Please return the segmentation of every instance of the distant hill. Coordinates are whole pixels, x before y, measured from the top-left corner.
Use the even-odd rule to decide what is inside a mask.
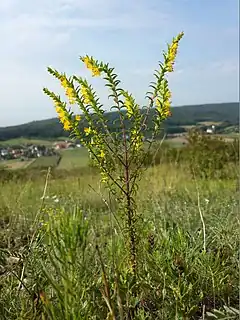
[[[222,123],[223,127],[237,126],[239,123],[239,105],[236,101],[232,103],[204,104],[205,105],[191,105],[172,108],[172,117],[165,121],[163,125],[167,132],[171,133],[185,131],[184,126],[188,126],[195,125],[202,122],[211,122]],[[19,138],[22,137],[27,138],[50,139],[54,139],[68,135],[68,133],[64,132],[57,118],[35,121],[20,125],[0,128],[0,141]],[[106,116],[110,123],[117,119],[118,116],[116,112],[107,112]],[[151,116],[150,118],[149,126],[151,123]]]

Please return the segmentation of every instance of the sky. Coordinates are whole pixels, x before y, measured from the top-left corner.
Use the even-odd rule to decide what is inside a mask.
[[[169,83],[172,94],[172,102],[173,106],[239,101],[239,16],[238,0],[44,0],[0,0],[0,127],[14,125],[36,120],[51,118],[56,116],[52,101],[43,93],[42,88],[47,87],[57,93],[62,93],[59,83],[46,72],[49,65],[61,72],[65,72],[69,75],[76,74],[87,78],[94,86],[107,109],[109,104],[107,100],[107,92],[101,79],[92,79],[78,57],[87,54],[99,60],[110,63],[116,70],[122,81],[122,87],[133,93],[140,104],[146,104],[144,97],[150,81],[154,80],[153,73],[162,59],[162,53],[175,35],[184,30],[185,35],[181,41],[174,72],[169,78]]]

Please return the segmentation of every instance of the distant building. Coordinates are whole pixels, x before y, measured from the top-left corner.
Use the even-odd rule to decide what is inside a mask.
[[[75,146],[72,142],[64,141],[66,142],[61,141],[63,142],[58,142],[54,143],[54,149],[57,150],[71,148],[73,148],[73,145],[75,148]]]
[[[8,155],[8,150],[4,149],[2,150],[1,151],[1,156],[4,157]]]
[[[209,134],[213,134],[215,131],[215,126],[213,125],[209,128],[207,128],[206,133]]]

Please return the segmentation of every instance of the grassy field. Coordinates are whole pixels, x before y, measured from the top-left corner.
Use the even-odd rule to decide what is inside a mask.
[[[87,152],[85,148],[78,148],[74,149],[69,149],[60,151],[61,158],[59,162],[59,155],[48,157],[48,156],[35,159],[31,161],[24,161],[16,160],[4,161],[0,162],[0,167],[4,167],[10,169],[17,169],[26,168],[29,166],[30,169],[35,168],[48,168],[49,166],[60,169],[66,170],[79,168],[83,168],[89,164],[89,158]],[[174,137],[172,138],[166,139],[166,143],[171,147],[179,148],[184,146],[187,142],[186,134],[181,136]],[[224,137],[224,140],[231,142],[234,138],[238,138],[239,134],[224,134],[220,135],[214,135]],[[51,141],[41,140],[36,140],[39,144],[43,144],[47,145]],[[12,140],[13,145],[18,140]],[[9,139],[7,143],[12,143]]]
[[[0,309],[1,319],[16,319],[20,314],[25,315],[20,319],[34,319],[35,314],[45,314],[45,319],[68,319],[67,313],[75,315],[75,319],[84,319],[83,314],[89,319],[106,319],[108,311],[101,293],[102,287],[100,261],[94,244],[98,244],[101,251],[101,258],[106,266],[106,275],[109,282],[116,285],[111,264],[116,261],[121,277],[117,282],[121,289],[122,303],[137,309],[136,304],[143,301],[152,306],[149,312],[141,303],[137,315],[134,319],[175,319],[175,314],[184,315],[183,319],[200,319],[203,309],[208,311],[226,304],[236,308],[238,301],[238,237],[239,233],[238,204],[238,196],[235,190],[236,181],[230,180],[193,181],[185,168],[166,164],[161,166],[150,168],[146,171],[140,185],[137,202],[139,213],[143,218],[141,229],[140,271],[138,281],[141,291],[135,303],[128,295],[131,276],[127,269],[124,245],[124,235],[102,200],[106,195],[104,191],[99,190],[97,174],[80,177],[66,176],[60,179],[49,180],[45,183],[45,173],[36,181],[21,182],[11,181],[0,186],[0,219],[1,269],[0,284],[3,289],[0,293]],[[60,166],[66,169],[84,162],[78,158],[82,150],[64,151]],[[47,306],[44,301],[37,306],[31,304],[32,296],[43,295],[43,291],[49,301]],[[50,303],[56,315],[47,317],[46,308]],[[112,296],[113,304],[118,308],[115,300],[114,287],[109,289]],[[50,239],[46,230],[52,231]],[[22,274],[24,282],[19,281]],[[48,221],[44,228],[44,222]]]
[[[76,148],[78,149],[67,150],[63,150],[61,153],[61,160],[58,166],[58,169],[72,169],[80,167],[84,167],[88,165],[89,159],[89,157],[86,149],[84,148]]]
[[[187,144],[187,141],[186,136],[182,135],[184,136],[174,137],[166,140],[166,141],[169,145],[171,147],[182,147],[186,142]]]
[[[31,165],[35,160],[36,159],[24,160],[26,161],[21,161],[18,159],[12,159],[14,160],[1,161],[0,163],[0,167],[8,169],[12,169],[14,170],[18,169],[22,169],[26,168]]]
[[[239,192],[236,188],[237,172],[237,162],[219,169],[225,172],[223,176],[215,176],[211,170],[209,178],[201,179],[190,171],[191,159],[180,162],[163,161],[161,165],[150,166],[145,170],[136,195],[136,205],[139,218],[137,226],[137,276],[133,274],[129,258],[128,233],[124,218],[124,213],[115,197],[109,197],[109,193],[99,181],[101,177],[97,171],[89,170],[87,153],[85,148],[61,151],[60,155],[39,158],[29,165],[24,174],[33,169],[34,179],[27,179],[22,176],[0,180],[0,319],[72,320],[85,319],[143,320],[148,319],[208,320],[207,312],[212,312],[216,309],[227,317],[225,307],[238,309],[239,303]],[[209,162],[214,163],[219,158],[209,157],[213,152],[204,155],[205,151],[195,158],[203,166],[202,157],[206,157],[205,166]],[[49,166],[53,168],[52,172],[46,173]],[[172,143],[183,143],[173,139]]]
[[[73,149],[65,150],[61,151],[59,155],[45,156],[27,161],[20,161],[19,159],[13,160],[9,160],[0,162],[0,166],[9,169],[17,169],[30,168],[28,169],[46,168],[51,167],[66,170],[80,168],[84,167],[88,165],[89,159],[86,149],[82,148],[80,149]]]
[[[30,169],[34,169],[39,168],[39,169],[46,168],[50,167],[55,168],[58,166],[60,160],[60,156],[58,155],[55,155],[51,156],[43,156],[36,159],[30,164],[28,168]]]

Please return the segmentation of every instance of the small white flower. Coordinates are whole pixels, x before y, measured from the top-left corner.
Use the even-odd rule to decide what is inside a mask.
[[[53,202],[58,203],[59,201],[59,199],[57,198],[53,200],[55,201]]]
[[[209,199],[205,199],[205,202],[208,204],[210,200]]]

